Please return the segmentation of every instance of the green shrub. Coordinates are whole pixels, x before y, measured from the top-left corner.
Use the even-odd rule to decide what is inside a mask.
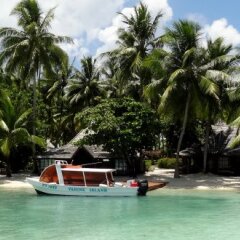
[[[157,164],[158,168],[167,168],[167,169],[171,168],[175,168],[176,162],[176,158],[162,158],[158,160]]]
[[[145,169],[146,171],[150,171],[152,166],[152,160],[146,160],[144,161],[145,165]]]

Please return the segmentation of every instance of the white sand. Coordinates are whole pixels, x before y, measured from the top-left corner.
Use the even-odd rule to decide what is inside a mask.
[[[220,176],[212,174],[204,174],[200,173],[196,174],[182,175],[179,179],[174,179],[173,175],[174,171],[173,169],[155,169],[154,171],[148,172],[144,175],[138,178],[146,178],[150,181],[163,182],[169,182],[164,188],[171,189],[186,189],[207,190],[240,190],[240,177],[232,177]],[[31,188],[32,186],[26,182],[26,178],[31,176],[28,174],[13,174],[13,178],[7,178],[0,174],[0,188]],[[120,179],[122,178],[117,178]]]
[[[172,169],[156,169],[152,172],[148,172],[144,175],[151,180],[167,182],[169,183],[165,186],[165,188],[172,189],[185,189],[208,190],[235,190],[239,189],[240,191],[240,177],[236,177],[232,176],[231,177],[215,175],[213,174],[207,174],[199,173],[195,174],[181,175],[180,178],[175,179],[173,176],[174,174],[174,170]]]
[[[8,178],[4,175],[0,175],[0,189],[3,188],[31,188],[32,186],[26,181],[26,177],[31,177],[31,175],[29,174],[12,174],[12,177],[10,178]]]

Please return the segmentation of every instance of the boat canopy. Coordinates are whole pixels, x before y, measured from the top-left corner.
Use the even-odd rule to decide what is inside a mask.
[[[110,173],[116,171],[115,169],[102,169],[98,168],[100,169],[93,168],[95,169],[91,168],[61,168],[61,171],[65,171],[78,172],[89,172],[94,173],[92,172],[101,173]]]

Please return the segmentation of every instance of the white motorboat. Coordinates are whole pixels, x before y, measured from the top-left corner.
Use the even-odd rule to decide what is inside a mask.
[[[62,161],[56,160],[55,164],[51,165],[44,169],[42,173],[39,178],[27,178],[27,180],[35,189],[37,193],[42,194],[60,195],[81,196],[136,196],[138,195],[145,196],[148,189],[148,184],[147,180],[142,180],[138,181],[134,180],[129,180],[125,183],[119,182],[115,182],[113,176],[114,169],[90,168],[86,168],[80,165],[75,166],[67,163],[66,161]]]

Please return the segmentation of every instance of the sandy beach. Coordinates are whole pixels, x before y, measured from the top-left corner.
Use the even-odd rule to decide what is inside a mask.
[[[173,169],[156,169],[152,172],[148,172],[144,175],[138,177],[140,178],[144,178],[154,182],[167,182],[167,185],[163,188],[172,189],[185,189],[206,190],[240,190],[240,177],[234,177],[220,176],[212,174],[204,174],[200,173],[194,174],[183,175],[178,179],[174,179],[173,175],[174,171]],[[0,175],[0,188],[31,188],[31,185],[26,182],[26,177],[30,177],[32,175],[23,173],[21,174],[13,174],[12,178],[7,178],[3,175]]]
[[[172,189],[184,189],[207,190],[240,190],[240,177],[228,176],[222,176],[211,174],[212,173],[207,174],[199,173],[195,174],[181,175],[181,177],[177,179],[173,178],[174,173],[173,169],[156,169],[152,172],[148,172],[144,175],[153,181],[161,181],[169,183],[165,186],[165,188]]]
[[[0,175],[0,189],[3,188],[31,188],[32,186],[26,182],[26,177],[31,177],[31,175],[30,174],[22,173],[20,174],[12,174],[12,177],[10,178],[8,178],[4,175]]]

